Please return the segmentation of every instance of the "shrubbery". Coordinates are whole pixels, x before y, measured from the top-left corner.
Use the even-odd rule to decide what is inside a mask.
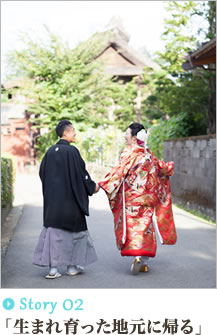
[[[170,120],[163,120],[157,121],[156,125],[151,128],[150,130],[150,134],[148,138],[148,145],[151,151],[155,154],[157,158],[162,160],[163,159],[163,155],[164,145],[165,140],[172,138],[180,138],[188,136],[189,130],[189,124],[187,121],[187,117],[184,113],[180,115],[171,117]]]
[[[6,209],[7,205],[11,207],[13,203],[14,191],[15,171],[12,159],[10,158],[2,157],[1,160],[1,207]]]

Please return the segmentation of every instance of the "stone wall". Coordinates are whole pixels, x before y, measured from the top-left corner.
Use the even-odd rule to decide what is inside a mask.
[[[164,147],[164,161],[174,161],[174,175],[171,179],[172,194],[174,202],[184,205],[188,208],[198,210],[204,215],[213,220],[216,218],[216,135],[207,135],[205,136],[200,136],[176,139],[166,140]]]

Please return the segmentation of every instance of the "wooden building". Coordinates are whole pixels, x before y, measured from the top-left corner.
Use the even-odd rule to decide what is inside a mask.
[[[200,67],[206,70],[207,69],[211,69],[216,70],[216,38],[214,38],[208,42],[205,43],[195,51],[189,53],[186,57],[186,62],[183,63],[182,66],[184,70],[191,70],[197,67]],[[212,64],[214,66],[208,67],[208,66]]]
[[[113,17],[105,28],[105,29],[102,33],[101,31],[102,37],[104,33],[105,42],[101,51],[97,54],[95,59],[103,61],[104,67],[105,72],[116,77],[117,77],[125,82],[131,81],[133,77],[141,75],[145,67],[149,67],[155,70],[160,69],[160,66],[154,62],[149,58],[139,53],[129,45],[130,37],[128,33],[125,30],[119,17]],[[111,34],[105,34],[109,32]]]
[[[106,73],[112,76],[117,80],[121,80],[124,84],[130,81],[136,77],[137,89],[137,97],[135,103],[135,120],[140,123],[142,118],[141,103],[142,98],[141,95],[141,88],[143,85],[141,76],[143,72],[144,68],[150,68],[154,70],[160,70],[160,66],[156,63],[152,61],[149,57],[141,54],[129,45],[130,38],[129,34],[125,30],[121,21],[120,17],[113,17],[105,28],[104,31],[100,32],[102,41],[104,40],[103,46],[101,50],[96,54],[95,59],[101,61],[103,64],[105,73]],[[113,105],[109,111],[109,119],[113,121],[113,112],[117,106]]]
[[[216,37],[211,40],[202,44],[197,50],[188,53],[186,57],[186,61],[182,65],[182,67],[185,71],[190,70],[194,71],[194,69],[200,68],[203,70],[211,72],[216,72]],[[216,74],[212,73],[214,74],[208,77],[207,85],[209,89],[208,96],[208,104],[207,108],[208,114],[208,134],[216,134]]]

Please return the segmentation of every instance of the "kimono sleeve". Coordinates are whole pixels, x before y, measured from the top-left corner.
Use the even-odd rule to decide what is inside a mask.
[[[122,182],[125,178],[129,170],[133,164],[136,158],[136,155],[133,156],[129,151],[125,150],[121,153],[120,159],[118,165],[113,168],[112,169],[104,178],[103,180],[98,183],[101,188],[109,195],[113,197],[112,193],[117,193],[119,189],[121,186]]]
[[[87,170],[86,169],[85,164],[83,161],[84,165],[83,172],[84,180],[84,184],[88,195],[91,196],[94,192],[96,188],[96,184],[91,178]],[[82,158],[81,159],[82,161]]]
[[[164,162],[160,160],[158,160],[158,164],[160,171],[160,175],[163,176],[172,176],[174,172],[174,163],[175,162],[171,161],[167,163]]]
[[[163,162],[165,161],[159,160],[150,150],[150,152],[152,156],[155,160],[156,161],[157,161],[158,168],[159,170],[160,176],[164,177],[165,176],[172,176],[174,172],[174,163],[173,161],[169,161],[168,163]]]
[[[74,167],[77,179],[82,185],[84,185],[87,195],[90,196],[93,194],[96,188],[96,184],[91,178],[87,170],[86,171],[86,166],[84,161],[82,158],[78,149],[74,147],[72,158],[74,161]]]
[[[47,155],[45,154],[41,162],[39,170],[39,176],[42,182],[44,181],[45,170],[46,168],[46,163]]]

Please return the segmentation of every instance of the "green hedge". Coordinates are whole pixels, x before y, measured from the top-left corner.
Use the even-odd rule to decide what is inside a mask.
[[[177,116],[173,116],[168,120],[158,120],[156,125],[151,128],[149,137],[148,138],[148,146],[153,153],[155,154],[158,159],[162,160],[163,158],[164,144],[165,140],[172,138],[180,138],[184,137],[189,136],[189,126],[187,122],[187,117],[188,117],[186,113],[183,113]]]
[[[1,157],[1,207],[6,209],[7,205],[11,207],[13,203],[14,193],[15,170],[14,167],[13,160],[10,158]]]

